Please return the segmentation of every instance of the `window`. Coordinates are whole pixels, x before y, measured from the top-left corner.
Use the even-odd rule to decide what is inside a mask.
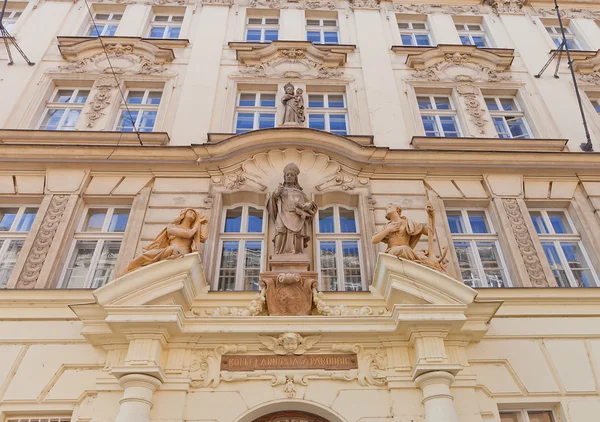
[[[555,422],[554,418],[551,411],[529,411],[521,410],[523,411],[509,412],[500,412],[500,422]]]
[[[6,419],[6,422],[69,422],[71,421],[71,417],[65,417],[45,416],[47,417],[43,417],[27,418],[29,417],[12,418]]]
[[[48,102],[42,115],[42,119],[38,125],[38,129],[43,130],[75,130],[76,125],[83,108],[88,98],[90,92],[90,88],[61,88],[56,89]]]
[[[481,24],[469,23],[454,23],[461,41],[462,45],[473,45],[479,47],[489,47],[490,43],[483,27]]]
[[[162,90],[141,90],[133,89],[127,91],[126,99],[127,105],[122,104],[118,120],[117,130],[123,132],[131,132],[135,131],[144,132],[153,132],[162,95]]]
[[[6,30],[10,33],[13,28],[21,15],[22,15],[22,10],[6,10],[3,17],[2,22],[3,25]]]
[[[251,205],[243,205],[231,208],[226,208],[224,212],[224,219],[222,223],[220,253],[218,277],[218,291],[246,290],[259,290],[259,276],[263,266],[264,239],[266,222],[266,210],[262,207]]]
[[[508,276],[498,242],[497,236],[493,229],[491,222],[485,210],[469,209],[449,209],[446,214],[463,281],[467,285],[473,287],[506,287],[510,285]]]
[[[75,234],[72,248],[67,261],[67,265],[62,280],[61,288],[89,288],[96,289],[108,283],[112,278],[129,216],[129,208],[114,206],[116,207],[89,207],[86,211],[78,229]]]
[[[307,19],[306,23],[307,41],[319,44],[339,44],[339,31],[337,19]]]
[[[597,114],[600,116],[600,98],[590,98],[590,100]]]
[[[451,99],[449,96],[425,95],[418,95],[417,100],[426,136],[431,137],[457,137],[462,135],[458,123],[455,108]]]
[[[356,210],[338,205],[335,205],[319,209],[317,218],[318,268],[320,274],[321,288],[328,291],[362,291],[363,287],[361,274],[360,253],[359,243],[360,239]]]
[[[268,17],[249,16],[248,18],[246,32],[246,41],[253,42],[270,42],[278,39],[279,31],[279,17]]]
[[[149,37],[151,38],[174,39],[178,39],[180,34],[182,24],[184,16],[182,15],[154,15],[151,23]]]
[[[557,48],[561,48],[560,47],[563,41],[561,30],[559,24],[555,25],[545,25],[546,30],[550,36]],[[565,37],[569,50],[582,50],[581,44],[577,39],[575,35],[569,26],[563,26],[565,33]]]
[[[328,131],[340,135],[348,135],[347,112],[347,107],[345,93],[309,93],[308,98],[308,125],[310,128]]]
[[[581,238],[565,210],[557,209],[539,209],[530,211],[533,224],[542,244],[543,249],[559,287],[587,287],[598,286],[598,282],[593,270],[586,252],[581,242]]]
[[[276,94],[273,92],[241,92],[238,98],[235,123],[235,133],[238,134],[247,132],[253,130],[275,127],[276,109]]]
[[[429,28],[425,21],[398,21],[398,27],[399,27],[402,45],[409,46],[428,46],[432,45]]]
[[[0,207],[0,288],[6,287],[8,280],[17,261],[18,255],[22,248],[27,234],[31,227],[35,218],[37,211],[37,207],[25,206],[17,206],[13,207]]]
[[[86,36],[114,36],[117,30],[119,23],[122,18],[123,14],[121,13],[110,13],[95,13],[93,22],[91,19],[86,32]]]
[[[491,116],[499,138],[527,139],[531,138],[531,132],[525,119],[524,114],[515,97],[485,96],[485,102]]]

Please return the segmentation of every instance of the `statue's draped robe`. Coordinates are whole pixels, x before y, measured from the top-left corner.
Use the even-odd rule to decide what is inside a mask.
[[[294,187],[284,187],[280,197],[270,196],[267,201],[267,208],[275,223],[276,237],[280,236],[284,238],[278,243],[274,238],[275,246],[275,254],[298,253],[302,253],[308,244],[310,238],[309,221],[306,216],[312,217],[316,209],[316,204],[312,203],[304,192]],[[313,204],[311,211],[308,212],[297,209],[307,203]]]
[[[283,123],[291,123],[300,124],[305,121],[304,112],[304,107],[302,98],[294,95],[286,94],[281,100],[284,105],[284,114]]]

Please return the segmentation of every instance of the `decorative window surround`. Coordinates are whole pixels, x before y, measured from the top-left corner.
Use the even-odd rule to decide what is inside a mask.
[[[25,240],[36,216],[38,207],[29,205],[27,206],[0,206],[0,289],[5,288],[7,284]]]

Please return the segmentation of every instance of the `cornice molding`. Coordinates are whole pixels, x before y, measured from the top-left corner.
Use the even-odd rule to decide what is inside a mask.
[[[448,150],[470,150],[493,151],[563,151],[568,141],[567,139],[543,139],[539,138],[533,139],[508,139],[477,137],[437,137],[415,136],[411,140],[411,145],[418,149],[427,150],[437,150],[441,149]]]
[[[32,143],[40,145],[141,145],[136,133],[129,132],[107,131],[66,131],[44,130],[14,129],[0,129],[0,144],[9,145],[31,145]],[[170,139],[168,133],[164,132],[143,132],[139,134],[143,144],[147,146],[157,146],[168,145]]]

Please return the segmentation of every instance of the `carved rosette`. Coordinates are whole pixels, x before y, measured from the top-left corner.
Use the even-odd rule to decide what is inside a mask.
[[[533,284],[539,287],[548,286],[549,284],[547,280],[539,257],[528,229],[526,225],[525,220],[518,203],[517,199],[511,198],[504,198],[502,202],[508,218],[514,236],[525,265],[529,277]]]
[[[54,195],[51,200],[48,209],[43,218],[42,223],[38,231],[34,240],[33,245],[29,252],[23,269],[19,277],[17,284],[18,287],[28,286],[36,283],[38,279],[49,250],[58,228],[63,214],[68,204],[69,195]]]
[[[114,78],[103,78],[96,81],[95,86],[96,92],[90,104],[91,111],[87,112],[88,120],[87,128],[93,128],[98,119],[105,115],[103,111],[106,107],[110,105],[110,99],[113,89],[117,86]]]
[[[484,118],[486,111],[481,105],[479,101],[479,90],[475,85],[463,83],[457,86],[457,92],[464,100],[465,107],[467,112],[471,118],[472,123],[478,128],[480,134],[485,134],[486,132],[485,128],[488,121]]]

